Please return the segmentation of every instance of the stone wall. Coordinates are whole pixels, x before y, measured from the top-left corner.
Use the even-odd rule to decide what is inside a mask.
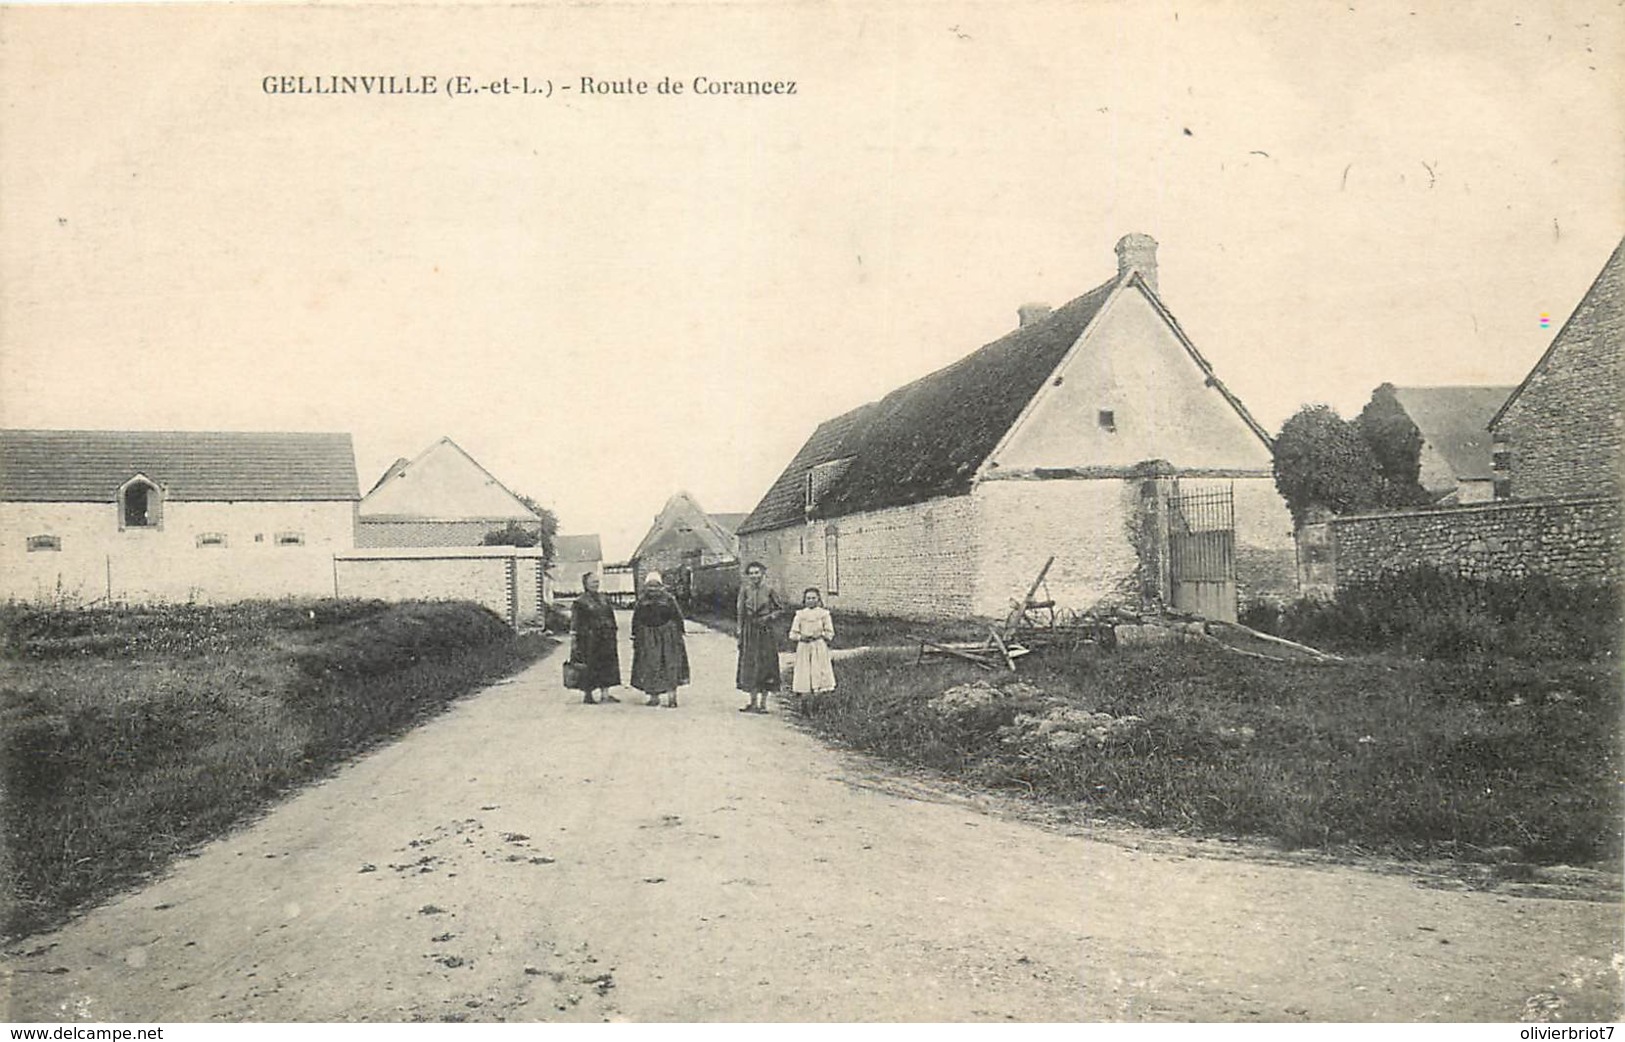
[[[977,565],[978,509],[973,497],[953,497],[740,536],[741,561],[760,561],[768,568],[770,584],[795,601],[806,587],[819,587],[829,607],[870,614],[919,619],[960,618],[973,614]]]
[[[436,549],[415,548],[356,550],[334,556],[334,583],[339,597],[374,598],[385,600],[469,600],[490,608],[513,626],[540,624],[550,592],[540,549],[497,546]]]
[[[146,602],[181,601],[216,602],[290,596],[324,597],[333,595],[333,554],[353,547],[355,510],[353,502],[201,502],[164,500],[158,525],[122,528],[115,503],[0,503],[0,599],[57,600],[73,603],[102,600]]]
[[[1517,580],[1540,574],[1568,584],[1620,581],[1621,523],[1620,500],[1605,496],[1512,501],[1410,512],[1345,516],[1300,531],[1300,578],[1306,595],[1323,589],[1329,575],[1334,590],[1373,579],[1382,574],[1431,567],[1474,579]]]

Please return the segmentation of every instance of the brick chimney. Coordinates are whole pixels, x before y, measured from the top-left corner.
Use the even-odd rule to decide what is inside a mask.
[[[1156,252],[1158,244],[1155,239],[1142,233],[1130,233],[1119,240],[1115,248],[1118,260],[1120,278],[1126,278],[1131,272],[1138,271],[1146,284],[1155,294],[1158,290]]]
[[[1026,327],[1047,318],[1052,313],[1052,308],[1047,303],[1032,302],[1019,305],[1018,310],[1019,327]]]

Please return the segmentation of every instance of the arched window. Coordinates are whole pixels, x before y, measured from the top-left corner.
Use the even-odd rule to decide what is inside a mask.
[[[141,475],[137,475],[124,484],[118,492],[119,519],[120,529],[161,527],[162,513],[162,491],[155,483]]]

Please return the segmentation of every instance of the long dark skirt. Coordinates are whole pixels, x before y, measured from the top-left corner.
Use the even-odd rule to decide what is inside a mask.
[[[634,628],[634,648],[631,682],[634,687],[650,695],[664,694],[690,682],[689,662],[683,635],[683,622],[679,619],[655,626]]]
[[[747,621],[742,628],[736,677],[736,685],[739,690],[751,693],[778,691],[780,684],[780,674],[777,633],[773,626]]]
[[[588,628],[577,632],[572,639],[571,660],[581,667],[576,687],[580,690],[604,689],[619,686],[622,682],[615,629]]]

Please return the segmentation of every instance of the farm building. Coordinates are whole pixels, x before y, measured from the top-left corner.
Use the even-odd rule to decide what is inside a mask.
[[[738,562],[739,554],[735,531],[744,514],[707,514],[689,492],[679,491],[669,498],[631,557],[637,583],[641,587],[643,577],[651,571],[660,571],[674,579],[685,570]]]
[[[1459,386],[1397,387],[1384,383],[1373,396],[1405,414],[1421,436],[1419,482],[1440,506],[1491,501],[1494,497],[1494,476],[1492,466],[1492,444],[1487,424],[1513,388],[1507,387]]]
[[[1489,421],[1503,496],[1520,499],[1553,496],[1620,495],[1621,452],[1625,447],[1625,391],[1621,379],[1621,363],[1625,342],[1625,244],[1621,242],[1542,357]]]
[[[530,507],[448,437],[443,437],[413,460],[398,459],[360,501],[355,545],[360,548],[480,546],[487,534],[513,524],[539,534],[542,523]]]
[[[1233,619],[1238,598],[1290,597],[1295,582],[1291,517],[1273,485],[1271,439],[1216,375],[1159,298],[1155,240],[1131,234],[1117,243],[1118,269],[1114,277],[1059,308],[1023,306],[1018,328],[959,361],[818,427],[739,529],[740,557],[764,561],[784,590],[821,586],[833,607],[903,617],[1001,617],[1053,554],[1047,589],[1060,607],[1073,610],[1173,605]]]
[[[291,595],[329,596],[334,593],[333,553],[353,547],[358,490],[352,442],[348,434],[46,430],[0,430],[0,596],[28,600],[222,601]]]
[[[630,562],[607,563],[603,566],[601,592],[617,607],[631,607],[636,600],[636,590],[634,570]]]
[[[599,577],[601,584],[604,577],[604,564],[600,537],[596,534],[580,535],[560,535],[554,537],[554,555],[550,571],[554,577],[552,587],[555,597],[574,597],[582,592],[582,576],[589,572]]]

